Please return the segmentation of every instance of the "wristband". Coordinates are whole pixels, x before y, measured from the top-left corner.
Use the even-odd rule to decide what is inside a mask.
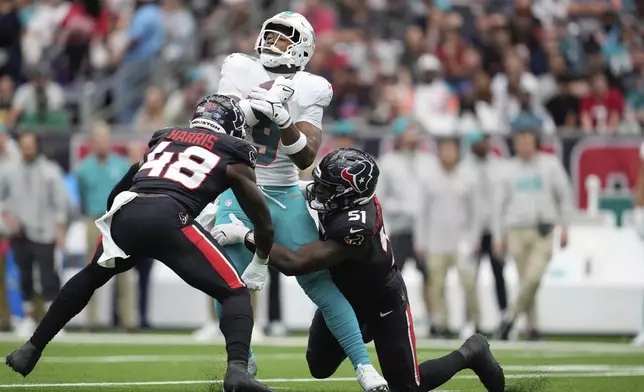
[[[262,265],[267,265],[268,263],[268,258],[265,259],[261,258],[255,253],[253,257],[252,262]]]
[[[245,235],[244,240],[244,245],[245,245],[247,249],[254,253],[256,251],[256,247],[254,239],[254,232],[251,230]]]
[[[255,115],[253,110],[250,105],[250,100],[248,99],[243,99],[238,102],[239,105],[241,109],[245,116],[246,124],[251,127],[256,125],[259,121]]]
[[[279,150],[287,155],[291,155],[295,154],[299,152],[305,148],[307,144],[307,139],[305,135],[300,131],[300,136],[298,140],[294,143],[290,145],[284,145],[280,140],[279,147],[278,145]]]

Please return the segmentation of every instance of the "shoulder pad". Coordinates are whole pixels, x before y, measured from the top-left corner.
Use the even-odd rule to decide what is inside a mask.
[[[306,72],[300,72],[302,74],[296,89],[300,95],[300,105],[304,107],[314,105],[325,107],[329,105],[333,96],[333,89],[331,83],[329,82],[323,77]]]
[[[259,59],[255,58],[255,57],[240,53],[232,53],[224,59],[221,69],[221,73],[223,76],[227,72],[231,72],[238,67],[244,67],[260,65]]]
[[[148,147],[151,148],[153,147],[161,141],[164,137],[168,135],[168,134],[171,130],[171,128],[167,128],[156,131],[151,138],[148,144]]]
[[[229,136],[230,137],[223,138],[219,144],[221,149],[229,155],[228,164],[246,164],[251,167],[254,168],[256,164],[256,149],[253,145],[246,141],[235,137]]]

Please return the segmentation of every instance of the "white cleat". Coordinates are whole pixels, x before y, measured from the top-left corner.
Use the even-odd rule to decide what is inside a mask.
[[[36,322],[30,317],[25,317],[18,323],[15,329],[15,333],[19,338],[24,339],[29,339],[33,334],[37,326]]]
[[[192,338],[199,342],[207,342],[217,340],[221,335],[219,327],[216,323],[209,322],[197,330],[192,333]]]
[[[634,339],[632,342],[633,345],[639,347],[644,347],[644,331],[641,331]]]
[[[358,365],[356,372],[357,380],[365,392],[388,392],[389,390],[388,383],[378,372],[371,364],[366,365]]]
[[[252,341],[255,342],[260,342],[265,340],[266,339],[266,335],[264,333],[262,328],[258,326],[254,326],[252,332]]]

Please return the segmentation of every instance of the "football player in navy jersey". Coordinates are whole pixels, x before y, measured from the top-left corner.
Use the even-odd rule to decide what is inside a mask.
[[[86,306],[92,294],[114,276],[130,269],[141,259],[154,258],[164,263],[186,282],[221,302],[223,309],[220,326],[227,342],[228,367],[224,381],[224,390],[228,392],[267,392],[271,389],[252,379],[247,370],[248,354],[253,324],[251,301],[246,286],[233,267],[225,252],[205,229],[194,220],[205,206],[214,201],[219,194],[230,188],[256,229],[254,263],[265,263],[273,243],[272,221],[265,199],[255,182],[255,148],[244,140],[245,118],[237,103],[231,98],[221,95],[211,95],[198,104],[189,128],[167,128],[155,132],[149,143],[149,149],[142,161],[134,164],[112,191],[108,199],[107,213],[96,221],[102,236],[92,261],[63,287],[30,340],[5,358],[7,365],[25,377],[34,369],[45,347],[64,326]]]
[[[503,392],[505,384],[503,370],[492,355],[486,338],[480,334],[473,335],[458,349],[443,357],[418,364],[413,324],[405,284],[394,262],[391,247],[385,231],[381,208],[375,193],[379,172],[376,162],[367,154],[357,149],[347,148],[333,151],[324,158],[313,172],[313,182],[306,187],[306,195],[310,208],[317,211],[321,239],[293,251],[277,244],[273,245],[268,264],[287,275],[298,275],[329,268],[335,283],[351,304],[362,326],[364,341],[374,341],[383,374],[392,392],[429,391],[443,384],[460,371],[468,368],[474,371],[489,392]],[[345,354],[330,332],[318,310],[315,314],[310,330],[306,357],[312,375],[317,378],[330,378],[345,358]],[[222,244],[242,242],[252,251],[256,248],[254,233],[237,222],[216,226],[212,234]],[[267,278],[267,265],[252,263],[242,277],[244,281],[258,284]]]

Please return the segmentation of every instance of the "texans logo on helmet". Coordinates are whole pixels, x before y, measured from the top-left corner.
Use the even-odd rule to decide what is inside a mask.
[[[373,166],[369,162],[363,161],[349,168],[345,168],[341,173],[341,177],[350,184],[352,188],[358,192],[363,192],[367,191],[369,182],[372,180],[372,176]]]

